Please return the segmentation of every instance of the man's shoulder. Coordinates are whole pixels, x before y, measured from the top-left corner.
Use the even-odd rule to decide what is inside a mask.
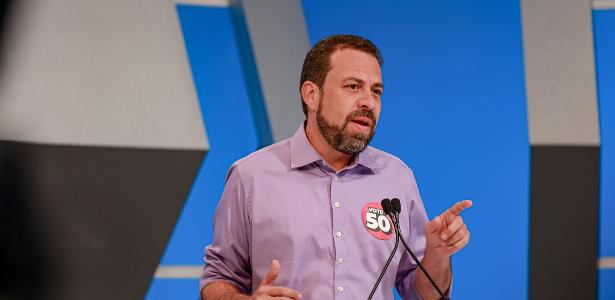
[[[232,164],[230,170],[236,169],[241,170],[242,175],[269,169],[286,169],[290,159],[290,139],[286,139],[262,148],[251,153],[244,157],[239,159]]]

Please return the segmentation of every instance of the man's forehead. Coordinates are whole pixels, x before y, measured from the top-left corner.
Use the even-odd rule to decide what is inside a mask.
[[[380,66],[377,59],[373,55],[359,50],[351,49],[340,49],[342,50],[337,50],[332,54],[330,59],[331,69],[334,73],[338,73],[337,75],[343,79],[352,77],[357,78],[362,78],[366,76],[376,76],[380,82],[381,80],[381,73]]]

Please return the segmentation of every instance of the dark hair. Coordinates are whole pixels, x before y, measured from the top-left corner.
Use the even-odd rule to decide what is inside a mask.
[[[311,49],[307,53],[304,61],[300,79],[299,90],[301,94],[301,88],[305,81],[311,81],[322,89],[326,76],[331,68],[330,61],[331,56],[336,50],[351,49],[358,50],[374,56],[381,67],[383,63],[383,59],[377,46],[367,39],[356,35],[331,35],[321,40]],[[307,116],[307,106],[302,98],[302,106],[304,114]]]

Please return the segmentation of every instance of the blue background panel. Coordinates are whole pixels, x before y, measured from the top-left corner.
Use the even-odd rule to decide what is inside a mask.
[[[598,300],[611,300],[615,299],[615,270],[611,269],[607,269],[598,271]]]
[[[594,26],[598,95],[601,141],[601,174],[600,197],[600,256],[615,256],[615,184],[615,139],[615,54],[615,10],[603,10],[593,12]]]
[[[241,68],[237,46],[229,9],[224,8],[184,5],[178,5],[177,10],[183,33],[189,61],[209,140],[210,148],[175,228],[160,265],[203,265],[203,248],[212,241],[213,215],[223,188],[227,170],[234,161],[257,149],[257,140],[254,123]],[[152,282],[147,299],[196,299],[198,295],[198,280],[183,280],[157,279]],[[175,288],[177,296],[171,296]]]
[[[199,299],[198,291],[199,287],[198,280],[194,279],[155,279],[152,283],[147,295],[146,295],[145,299],[149,299],[172,300],[176,299],[189,300],[194,300]]]
[[[615,10],[601,10],[593,12],[597,79],[600,126],[601,142],[600,210],[599,219],[599,257],[615,257],[615,184],[615,137],[615,54]],[[598,292],[600,300],[615,299],[615,269],[610,269],[599,270]]]
[[[384,82],[383,109],[373,145],[400,157],[414,170],[430,217],[434,217],[460,199],[473,199],[475,206],[463,214],[472,233],[470,245],[453,257],[455,273],[453,293],[456,299],[482,299],[487,297],[501,299],[526,299],[528,294],[529,210],[529,147],[525,100],[519,1],[386,1],[375,3],[371,1],[339,1],[311,0],[303,2],[311,44],[330,34],[345,33],[358,34],[369,38],[381,48],[384,57],[383,78]]]

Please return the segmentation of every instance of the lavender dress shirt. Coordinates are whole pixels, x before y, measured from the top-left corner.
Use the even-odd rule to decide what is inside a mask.
[[[200,282],[201,288],[213,281],[227,281],[249,294],[256,289],[270,268],[272,259],[280,260],[281,271],[274,285],[286,286],[300,292],[304,299],[366,299],[394,245],[395,237],[392,223],[382,212],[379,202],[384,198],[400,198],[402,205],[400,225],[402,233],[417,256],[422,259],[425,247],[424,225],[429,221],[412,172],[399,158],[369,146],[358,155],[353,164],[336,173],[319,155],[307,140],[304,127],[300,126],[293,137],[257,151],[233,164],[228,173],[225,188],[214,216],[214,236],[212,244],[206,247],[204,272]],[[395,255],[373,299],[393,299],[392,287],[396,286],[403,299],[420,299],[415,289],[415,264],[400,244]]]

